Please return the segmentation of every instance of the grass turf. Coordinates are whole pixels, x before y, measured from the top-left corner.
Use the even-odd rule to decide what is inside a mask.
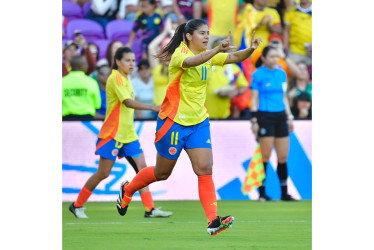
[[[131,202],[126,215],[122,217],[118,213],[114,202],[89,202],[85,203],[86,213],[89,219],[76,219],[68,209],[70,203],[62,203],[62,249],[126,249],[211,249],[215,248],[228,249],[306,249],[312,249],[312,201],[284,202],[279,201],[265,202],[234,200],[236,201],[220,200],[218,204],[218,214],[222,216],[233,215],[235,220],[231,228],[215,236],[210,236],[206,231],[207,224],[203,209],[199,201],[155,201],[155,206],[162,206],[162,210],[174,212],[170,218],[144,218],[144,209],[141,202]]]

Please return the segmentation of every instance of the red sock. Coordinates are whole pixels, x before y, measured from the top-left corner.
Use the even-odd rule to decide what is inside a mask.
[[[84,204],[88,199],[92,193],[94,191],[91,191],[84,186],[83,186],[74,205],[76,207],[82,207]]]
[[[154,174],[154,168],[153,166],[151,167],[147,167],[139,171],[139,172],[129,184],[124,188],[125,190],[125,195],[123,199],[126,203],[127,204],[131,201],[133,194],[140,189],[145,187],[154,182],[157,181],[157,180]]]
[[[199,195],[200,201],[202,205],[206,216],[209,221],[210,221],[214,220],[217,216],[217,207],[216,194],[214,185],[212,177],[212,175],[205,175],[201,176],[198,176],[198,183]]]
[[[148,192],[145,192],[141,194],[140,194],[142,202],[144,206],[146,211],[149,212],[154,208],[154,204],[152,196],[150,191],[146,191]]]

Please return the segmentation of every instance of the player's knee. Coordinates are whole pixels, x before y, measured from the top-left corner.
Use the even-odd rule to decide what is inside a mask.
[[[198,176],[203,175],[211,175],[212,173],[212,169],[213,163],[211,162],[205,162],[207,163],[199,164],[199,165],[195,167],[195,171]]]
[[[169,177],[171,173],[164,172],[158,173],[155,172],[155,176],[157,180],[165,180],[169,178],[167,177]]]

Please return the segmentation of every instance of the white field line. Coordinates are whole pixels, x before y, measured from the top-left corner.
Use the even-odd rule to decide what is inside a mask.
[[[196,223],[203,224],[203,222],[201,221],[196,221],[178,222],[172,221],[160,222],[154,221],[151,221],[147,222],[112,222],[92,223],[83,223],[85,222],[79,223],[65,223],[65,225],[101,225],[120,224],[147,224],[151,223],[160,224],[175,224],[192,223]],[[309,221],[305,220],[281,220],[263,221],[258,220],[256,221],[235,221],[235,223],[306,223]]]

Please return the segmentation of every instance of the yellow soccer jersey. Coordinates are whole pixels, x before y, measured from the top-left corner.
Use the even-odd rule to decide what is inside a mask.
[[[211,35],[218,36],[227,36],[230,29],[233,34],[234,32],[237,19],[238,5],[238,0],[208,0],[208,16],[209,30]]]
[[[290,48],[290,52],[299,53],[297,54],[305,55],[307,54],[306,49],[304,45],[306,43],[312,43],[312,11],[311,6],[309,12],[304,12],[298,9],[298,5],[294,5],[290,9],[286,11],[284,19],[285,25],[290,26],[289,43]]]
[[[218,66],[215,66],[210,78],[208,82],[207,90],[206,105],[209,113],[209,117],[214,118],[220,118],[225,119],[230,115],[231,99],[227,97],[219,97],[214,91],[218,88],[229,85],[232,80],[234,85],[238,87],[244,87],[249,85],[244,75],[239,67],[235,64],[229,64],[222,67]]]
[[[154,105],[161,105],[165,97],[168,84],[168,75],[163,74],[162,71],[163,65],[161,64],[157,65],[152,71],[152,75],[154,82],[154,101],[153,99]]]
[[[265,6],[263,10],[258,10],[253,7],[253,12],[255,16],[254,18],[255,22],[256,25],[261,22],[262,18],[266,15],[269,15],[273,17],[271,23],[272,27],[274,25],[281,24],[281,20],[279,15],[277,11],[276,10],[272,8],[266,7]],[[266,25],[263,25],[256,29],[256,38],[262,38],[262,42],[258,48],[261,49],[265,48],[268,44],[268,38],[270,34],[270,32]]]
[[[129,143],[134,141],[138,139],[133,123],[134,117],[134,109],[126,107],[123,103],[124,100],[129,99],[135,100],[135,96],[133,88],[130,79],[123,76],[116,70],[112,70],[112,72],[107,81],[106,87],[107,109],[105,119],[101,129],[98,137],[105,140],[108,136],[122,143]]]
[[[169,82],[167,92],[160,111],[159,116],[162,119],[168,117],[177,123],[185,126],[189,126],[197,124],[205,120],[208,116],[207,110],[205,106],[207,80],[211,73],[211,66],[216,65],[223,66],[228,54],[229,53],[218,53],[208,61],[195,67],[185,68],[182,67],[183,63],[186,58],[194,56],[194,54],[190,51],[185,42],[182,42],[172,55],[169,67]]]

